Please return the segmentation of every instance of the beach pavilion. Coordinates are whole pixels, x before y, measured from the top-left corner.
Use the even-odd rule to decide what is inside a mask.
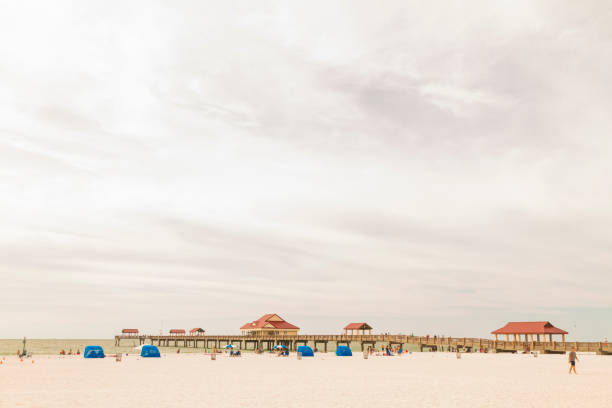
[[[267,314],[252,322],[247,323],[240,328],[243,335],[257,335],[261,336],[276,335],[297,335],[299,327],[289,323],[276,314]]]
[[[535,341],[542,341],[546,342],[546,337],[548,334],[549,341],[553,343],[553,335],[562,335],[562,341],[565,342],[565,336],[569,333],[566,331],[558,328],[547,321],[541,321],[539,322],[509,322],[503,327],[492,332],[495,336],[495,340],[498,341],[498,335],[506,335],[506,341],[511,341],[509,336],[513,336],[513,341],[521,341],[521,335],[523,335],[525,340],[523,341],[533,342],[535,336]]]
[[[372,327],[366,323],[351,323],[344,327],[345,333],[345,335],[349,335],[348,334],[349,329],[351,331],[351,335],[354,335],[356,330],[358,336],[361,329],[361,335],[366,335],[365,331],[367,330],[369,335],[371,335],[371,333]]]
[[[132,329],[128,328],[126,329],[122,329],[122,335],[135,336],[136,336],[139,334],[139,330],[137,329]]]
[[[205,330],[201,328],[192,328],[189,332],[190,335],[196,336],[200,336],[205,334]]]
[[[170,335],[183,336],[187,333],[186,332],[184,329],[171,329],[169,332]]]

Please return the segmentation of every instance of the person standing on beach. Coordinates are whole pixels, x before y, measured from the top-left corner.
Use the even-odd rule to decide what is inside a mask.
[[[570,352],[568,357],[568,361],[570,365],[569,374],[571,374],[573,370],[574,374],[577,374],[575,366],[576,365],[576,361],[580,361],[579,360],[576,353],[575,348],[572,347],[571,352]]]

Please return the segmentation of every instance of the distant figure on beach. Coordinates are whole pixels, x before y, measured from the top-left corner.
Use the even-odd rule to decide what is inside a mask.
[[[66,353],[64,349],[63,348],[60,352],[60,355],[65,355]]]
[[[176,350],[178,351],[175,353],[179,354],[180,352],[180,348]]]
[[[604,340],[604,345],[607,346],[608,346],[608,341],[607,336]]]
[[[576,369],[576,361],[579,361],[577,354],[574,347],[572,347],[571,352],[570,352],[568,357],[568,361],[570,365],[569,373],[571,376],[572,371],[576,374],[577,374]]]

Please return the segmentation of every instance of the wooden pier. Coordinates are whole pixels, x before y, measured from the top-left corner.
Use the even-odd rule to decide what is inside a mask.
[[[368,346],[374,346],[379,343],[395,346],[416,345],[420,351],[463,351],[468,352],[482,350],[488,352],[513,352],[536,351],[543,353],[565,353],[574,348],[579,352],[593,352],[600,355],[612,355],[612,345],[601,342],[578,342],[500,341],[478,338],[438,338],[401,335],[297,335],[288,336],[278,335],[269,336],[237,335],[194,335],[115,335],[115,345],[120,346],[122,340],[137,341],[139,345],[146,344],[151,344],[163,347],[180,347],[187,348],[220,349],[229,344],[243,350],[254,350],[259,349],[270,350],[274,345],[281,344],[295,351],[299,345],[312,345],[315,349],[327,352],[330,346],[346,345],[356,350],[366,350]]]

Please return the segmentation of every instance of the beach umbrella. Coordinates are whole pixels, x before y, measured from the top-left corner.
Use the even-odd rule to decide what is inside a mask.
[[[229,344],[224,347],[227,349],[235,347],[231,344]]]
[[[276,345],[272,348],[275,349],[287,349],[287,347],[283,345],[282,345],[278,344],[280,345]]]

